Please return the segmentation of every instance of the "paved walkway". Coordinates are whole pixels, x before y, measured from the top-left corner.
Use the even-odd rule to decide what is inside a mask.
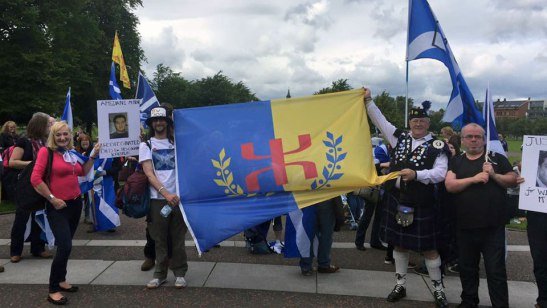
[[[190,288],[218,288],[281,291],[306,293],[361,296],[384,298],[393,286],[393,272],[346,269],[334,274],[316,274],[310,277],[301,276],[298,266],[214,262],[195,262],[189,262],[189,270],[186,277]],[[140,271],[141,260],[116,261],[94,260],[69,260],[68,281],[80,285],[142,286],[151,279],[152,273]],[[51,260],[45,260],[28,258],[17,264],[10,263],[8,259],[0,259],[0,264],[4,265],[6,271],[0,275],[0,284],[36,284],[47,285]],[[537,293],[537,288],[533,282],[509,281],[510,305],[514,307],[533,307]],[[408,274],[408,300],[432,302],[432,293],[427,279],[419,275]],[[109,247],[132,246],[143,246],[145,241],[137,240],[74,240],[74,246],[98,246]],[[461,290],[459,279],[455,277],[445,277],[446,292],[449,302],[456,304],[460,301],[459,295]],[[490,305],[486,280],[481,278],[480,297],[481,305]],[[245,246],[243,241],[224,241],[222,246]],[[353,243],[335,243],[338,248],[354,248]],[[513,251],[526,251],[526,245],[514,245]],[[173,287],[174,278],[171,273],[166,287]],[[0,239],[0,245],[9,245],[9,240]],[[187,245],[192,246],[194,242],[188,241]]]

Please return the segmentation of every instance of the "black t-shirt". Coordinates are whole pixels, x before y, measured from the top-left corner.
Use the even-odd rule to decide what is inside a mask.
[[[453,205],[457,207],[457,221],[459,229],[469,229],[499,226],[505,224],[507,207],[506,196],[506,189],[499,185],[491,178],[486,184],[473,184],[469,186],[461,192],[453,194],[452,199]],[[449,163],[449,170],[455,174],[457,179],[472,177],[481,172],[485,158],[484,153],[480,158],[473,160],[469,160],[464,153],[451,159]],[[490,156],[495,163],[492,164],[495,172],[499,174],[506,174],[512,171],[512,167],[507,158],[497,153],[494,157]]]
[[[21,159],[23,161],[32,161],[34,157],[33,153],[33,149],[31,141],[27,138],[26,137],[22,137],[17,140],[16,147],[22,148],[24,151],[23,155]]]

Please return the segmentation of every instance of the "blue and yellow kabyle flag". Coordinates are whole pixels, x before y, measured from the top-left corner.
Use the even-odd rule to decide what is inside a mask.
[[[378,185],[387,180],[395,178],[395,174],[378,177],[374,167],[369,129],[364,103],[364,89],[298,98],[174,110],[178,192],[187,225],[196,243],[199,253],[245,229],[296,209],[306,207],[361,187]]]

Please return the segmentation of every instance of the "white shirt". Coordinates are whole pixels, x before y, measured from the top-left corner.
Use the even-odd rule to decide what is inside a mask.
[[[176,180],[175,157],[175,149],[174,145],[170,143],[168,139],[158,139],[154,137],[150,138],[151,150],[145,142],[141,142],[139,149],[139,162],[142,163],[151,159],[155,175],[167,192],[174,194],[176,191]],[[152,185],[150,185],[150,199],[165,199],[162,195],[158,193]]]
[[[448,158],[445,153],[441,153],[435,160],[432,169],[428,169],[416,171],[416,180],[424,184],[439,183],[445,180],[448,167]],[[394,136],[396,129],[394,125],[387,120],[373,101],[366,103],[367,113],[373,123],[382,133],[393,148],[396,145],[398,138]],[[412,150],[415,150],[419,146],[433,138],[430,133],[425,136],[416,139],[412,136]],[[399,182],[398,178],[397,182]]]

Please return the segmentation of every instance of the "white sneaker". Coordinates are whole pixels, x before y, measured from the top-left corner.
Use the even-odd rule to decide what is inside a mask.
[[[284,247],[283,243],[281,242],[276,242],[273,247],[274,252],[278,254],[281,254]]]
[[[157,278],[153,279],[147,283],[146,287],[149,289],[155,289],[162,285],[162,284],[166,282],[166,279],[163,279],[161,280]]]
[[[184,288],[187,286],[187,283],[184,277],[176,277],[175,286],[175,287],[179,289]]]

